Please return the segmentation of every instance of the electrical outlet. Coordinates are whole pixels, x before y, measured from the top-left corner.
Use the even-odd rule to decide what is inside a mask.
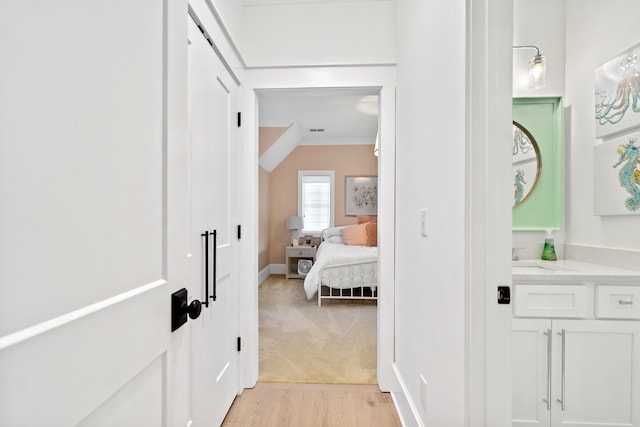
[[[427,382],[423,375],[421,373],[420,378],[420,401],[423,409],[426,414],[427,411]]]

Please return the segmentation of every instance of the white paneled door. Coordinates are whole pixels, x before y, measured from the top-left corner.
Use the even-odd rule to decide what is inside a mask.
[[[83,0],[47,1],[24,0],[17,2],[0,1],[0,222],[0,425],[4,427],[133,426],[173,425],[179,405],[187,406],[185,395],[179,396],[179,378],[189,374],[176,371],[188,349],[183,331],[171,335],[170,294],[186,283],[187,260],[170,255],[187,222],[174,215],[175,193],[167,190],[177,183],[168,171],[175,138],[168,135],[175,125],[169,119],[172,75],[167,75],[169,56],[182,50],[186,64],[186,1],[183,5],[182,24],[174,22],[179,3],[148,0],[87,1]],[[181,25],[183,47],[172,50]],[[177,140],[186,148],[186,134]]]
[[[189,101],[189,197],[190,236],[189,241],[190,285],[194,297],[205,301],[201,316],[190,323],[192,337],[191,376],[191,411],[194,427],[220,425],[239,389],[238,354],[239,317],[237,259],[237,236],[235,232],[237,169],[236,148],[237,126],[236,117],[237,87],[214,50],[193,20],[189,18],[189,69],[188,73]]]

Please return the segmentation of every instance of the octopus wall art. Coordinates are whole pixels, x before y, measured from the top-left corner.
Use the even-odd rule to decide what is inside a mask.
[[[595,104],[596,136],[600,138],[610,134],[640,125],[640,85],[640,44],[637,44],[596,69],[595,74]]]

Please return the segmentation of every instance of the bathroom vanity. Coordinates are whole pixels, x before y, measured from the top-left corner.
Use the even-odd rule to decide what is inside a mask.
[[[525,260],[513,262],[513,332],[512,336],[513,386],[513,426],[640,427],[640,272],[613,268],[568,260],[550,261]]]

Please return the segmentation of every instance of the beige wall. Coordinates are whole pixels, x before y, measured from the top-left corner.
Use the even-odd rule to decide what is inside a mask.
[[[356,224],[356,217],[345,217],[344,212],[344,198],[345,176],[377,176],[377,157],[373,156],[373,145],[345,145],[341,146],[298,146],[271,174],[269,228],[269,264],[285,264],[285,247],[290,244],[290,231],[286,229],[285,223],[288,216],[297,215],[298,170],[335,170],[335,226]],[[260,224],[264,223],[261,217]]]
[[[258,271],[261,271],[269,265],[269,238],[270,216],[270,204],[271,174],[261,167],[259,167],[259,224],[258,261]]]
[[[258,272],[269,266],[269,242],[270,212],[271,174],[261,167],[259,167],[259,214],[258,235],[259,239],[258,248]],[[286,127],[259,127],[259,157],[266,152],[288,128]]]

